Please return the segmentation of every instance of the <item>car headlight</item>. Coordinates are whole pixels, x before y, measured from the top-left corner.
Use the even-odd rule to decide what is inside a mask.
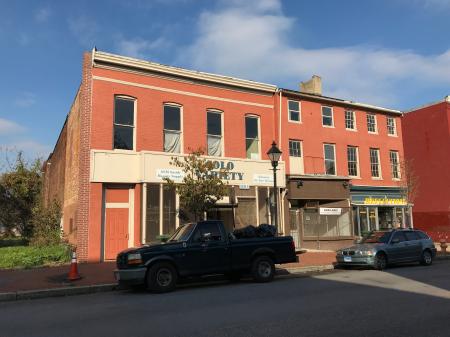
[[[366,251],[361,251],[361,255],[369,256],[373,256],[374,254],[372,250],[368,250]]]
[[[129,253],[127,257],[127,263],[130,264],[141,264],[142,262],[142,258],[140,253]]]

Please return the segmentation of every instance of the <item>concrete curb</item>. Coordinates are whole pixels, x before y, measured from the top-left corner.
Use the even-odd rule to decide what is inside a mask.
[[[43,298],[69,296],[111,291],[115,290],[119,286],[113,282],[112,284],[103,284],[83,286],[68,287],[48,289],[43,289],[23,291],[0,293],[0,302],[5,301],[9,301],[22,300]]]
[[[434,260],[450,260],[450,254],[445,255],[441,255],[439,254],[435,256]]]

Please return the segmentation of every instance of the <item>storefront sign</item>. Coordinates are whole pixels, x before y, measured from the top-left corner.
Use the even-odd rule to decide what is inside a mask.
[[[246,184],[240,184],[239,187],[241,190],[249,190],[250,188],[250,186]]]
[[[388,198],[386,197],[382,198],[377,198],[369,197],[364,199],[364,205],[407,205],[407,203],[406,199],[402,198]]]
[[[322,208],[322,206],[319,210],[319,214],[322,215],[341,215],[342,211],[342,208]]]
[[[256,184],[273,184],[274,180],[273,181],[273,176],[269,174],[254,174],[253,177],[253,182]]]
[[[179,169],[157,169],[156,171],[156,175],[159,179],[163,180],[166,178],[170,179],[177,182],[181,182],[182,181],[184,177],[184,173]]]

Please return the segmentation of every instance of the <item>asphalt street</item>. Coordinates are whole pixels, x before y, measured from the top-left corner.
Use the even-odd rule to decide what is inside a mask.
[[[183,287],[172,293],[155,295],[142,292],[123,291],[80,296],[0,303],[0,337],[31,336],[87,336],[262,336],[434,336],[450,336],[450,261],[436,261],[432,267],[406,266],[391,268],[384,272],[369,270],[346,270],[299,277],[279,278],[269,284],[257,284],[247,281],[232,284],[224,282]]]

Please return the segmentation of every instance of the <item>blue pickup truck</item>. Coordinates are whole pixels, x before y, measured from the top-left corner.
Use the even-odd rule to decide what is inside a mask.
[[[222,221],[202,221],[197,223],[192,223],[179,227],[169,239],[164,243],[145,245],[141,247],[128,249],[118,254],[117,259],[117,268],[114,272],[116,279],[120,284],[133,285],[144,285],[153,292],[167,292],[174,289],[179,278],[204,275],[223,274],[236,279],[243,273],[250,273],[254,280],[258,282],[267,282],[273,279],[275,272],[275,264],[289,263],[298,261],[295,251],[295,247],[292,237],[288,236],[262,237],[236,239],[231,233],[227,233]]]

